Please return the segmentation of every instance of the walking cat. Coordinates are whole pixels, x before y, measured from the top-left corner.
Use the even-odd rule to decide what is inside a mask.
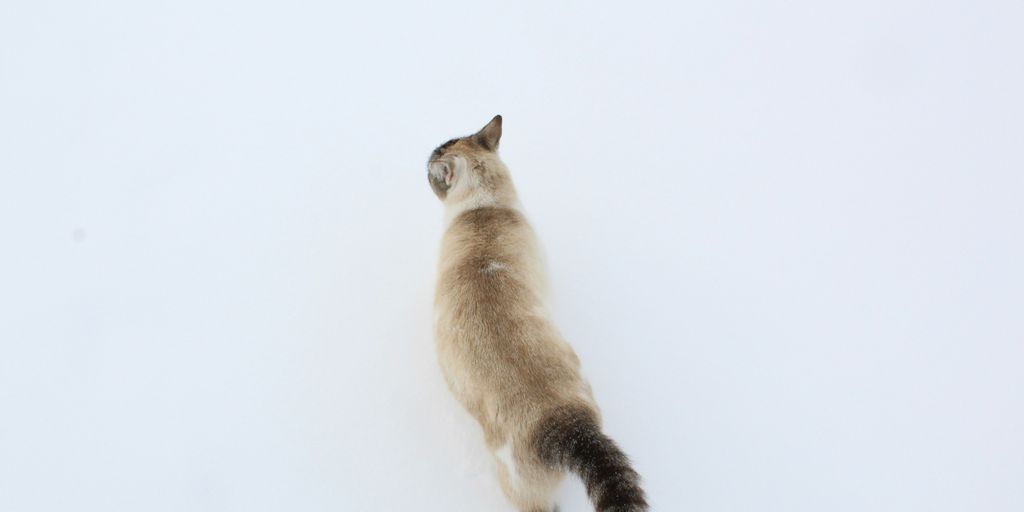
[[[509,172],[497,153],[502,131],[502,117],[496,116],[475,135],[453,139],[436,148],[428,160],[428,182],[445,207],[446,230],[443,236],[435,301],[437,350],[442,371],[453,394],[482,426],[487,444],[497,460],[500,483],[509,500],[522,512],[549,512],[554,509],[553,496],[566,471],[580,475],[597,512],[647,511],[644,494],[625,454],[601,431],[599,411],[587,382],[581,377],[578,357],[559,333],[547,312],[544,271],[534,233],[523,214]]]

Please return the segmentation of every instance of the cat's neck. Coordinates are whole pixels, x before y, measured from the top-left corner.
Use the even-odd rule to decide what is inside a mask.
[[[447,228],[459,215],[465,212],[480,208],[494,207],[497,208],[510,208],[518,211],[522,209],[518,199],[515,193],[507,194],[503,194],[499,197],[494,194],[479,190],[462,198],[456,199],[453,198],[445,202],[444,215],[444,223]]]

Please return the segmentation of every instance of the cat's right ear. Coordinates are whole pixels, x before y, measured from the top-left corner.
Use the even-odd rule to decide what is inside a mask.
[[[501,115],[496,115],[491,121],[478,132],[472,136],[473,140],[477,142],[482,147],[490,151],[496,151],[499,144],[502,132],[502,119]]]

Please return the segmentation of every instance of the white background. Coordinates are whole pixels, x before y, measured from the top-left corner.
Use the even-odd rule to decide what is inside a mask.
[[[549,257],[559,325],[580,354],[611,433],[634,459],[656,511],[1024,511],[1024,206],[1024,35],[1024,4],[1017,1],[746,2],[419,4],[186,1],[173,2],[5,1],[0,16],[0,511],[507,511],[476,427],[447,394],[433,354],[431,302],[442,210],[426,183],[425,159],[440,141],[476,130],[498,112],[506,116],[502,151]],[[559,497],[564,512],[589,510],[581,485],[572,481]]]

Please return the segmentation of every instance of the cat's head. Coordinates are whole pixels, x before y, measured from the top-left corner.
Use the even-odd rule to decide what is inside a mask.
[[[433,191],[442,201],[457,200],[481,193],[491,196],[497,201],[514,192],[506,168],[500,159],[497,152],[502,132],[502,117],[498,114],[485,126],[473,135],[452,139],[437,147],[432,153],[428,161],[428,180]]]

